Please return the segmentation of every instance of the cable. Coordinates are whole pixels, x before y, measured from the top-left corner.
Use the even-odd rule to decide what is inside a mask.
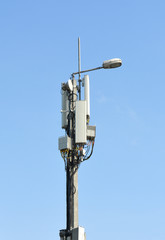
[[[78,97],[78,95],[77,94],[72,92],[73,93],[70,93],[68,97],[69,101],[74,102],[76,102]],[[73,99],[73,95],[76,95],[76,99],[74,101]],[[71,98],[70,99],[70,97],[71,97]]]
[[[92,149],[90,155],[86,158],[84,158],[84,161],[88,160],[91,156],[93,152],[94,146],[94,140],[92,143]]]

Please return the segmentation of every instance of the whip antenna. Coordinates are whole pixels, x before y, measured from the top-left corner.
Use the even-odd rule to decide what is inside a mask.
[[[81,63],[80,48],[80,36],[78,39],[78,66],[79,80],[78,79],[79,83],[79,91],[78,89],[79,95],[79,100],[81,100],[81,72],[80,74],[81,70]]]

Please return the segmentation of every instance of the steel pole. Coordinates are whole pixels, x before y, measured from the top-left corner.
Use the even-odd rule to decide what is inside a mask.
[[[80,74],[81,70],[81,63],[80,48],[80,38],[78,38],[78,64],[79,78],[79,91],[78,89],[79,95],[79,100],[81,100],[81,72]]]
[[[71,187],[72,191],[72,228],[77,228],[78,226],[78,169],[77,156],[76,158],[75,153],[73,150],[72,161],[73,166],[72,171],[72,179],[71,177],[72,183]],[[77,84],[75,79],[73,77],[73,92],[72,109],[75,110],[76,103],[77,97]],[[72,140],[73,147],[75,144],[75,116],[73,113],[72,131],[73,141]]]
[[[77,98],[77,84],[75,79],[73,77],[72,81],[73,85],[73,92],[70,94],[69,99],[69,120],[68,125],[69,127],[68,134],[72,141],[72,150],[70,151],[70,155],[67,160],[66,182],[66,194],[67,210],[66,208],[67,214],[67,224],[66,222],[67,227],[67,231],[71,231],[74,228],[78,227],[78,166],[77,161],[74,150],[75,142],[75,118],[74,111]]]

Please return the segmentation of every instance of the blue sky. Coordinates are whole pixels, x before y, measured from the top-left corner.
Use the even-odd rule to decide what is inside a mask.
[[[164,92],[165,86],[164,77],[165,73],[164,60],[165,51],[164,44],[165,40],[164,15],[165,4],[163,0],[113,1],[62,1],[44,0],[24,1],[17,0],[11,1],[7,0],[0,3],[0,132],[0,240],[46,240],[59,239],[59,230],[65,228],[65,174],[63,161],[58,150],[58,137],[64,134],[61,128],[61,104],[60,85],[69,79],[71,73],[77,70],[77,39],[81,38],[81,53],[82,69],[100,66],[104,60],[111,58],[118,57],[123,60],[123,66],[117,69],[96,71],[89,74],[91,87],[91,125],[96,125],[97,134],[93,156],[81,165],[79,172],[79,224],[85,227],[87,239],[94,239],[107,238],[115,240],[165,240],[165,234],[165,177],[164,173],[165,165],[165,97]]]

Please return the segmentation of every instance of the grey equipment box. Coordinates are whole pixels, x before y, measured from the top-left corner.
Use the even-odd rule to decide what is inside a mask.
[[[71,144],[71,138],[67,136],[62,136],[64,137],[60,137],[58,140],[58,148],[59,150],[63,150],[67,149],[71,150],[72,145]]]
[[[72,229],[72,240],[86,240],[85,228],[84,230],[84,228],[79,226],[80,227]]]
[[[94,140],[96,136],[96,126],[91,126],[87,125],[87,140]]]

